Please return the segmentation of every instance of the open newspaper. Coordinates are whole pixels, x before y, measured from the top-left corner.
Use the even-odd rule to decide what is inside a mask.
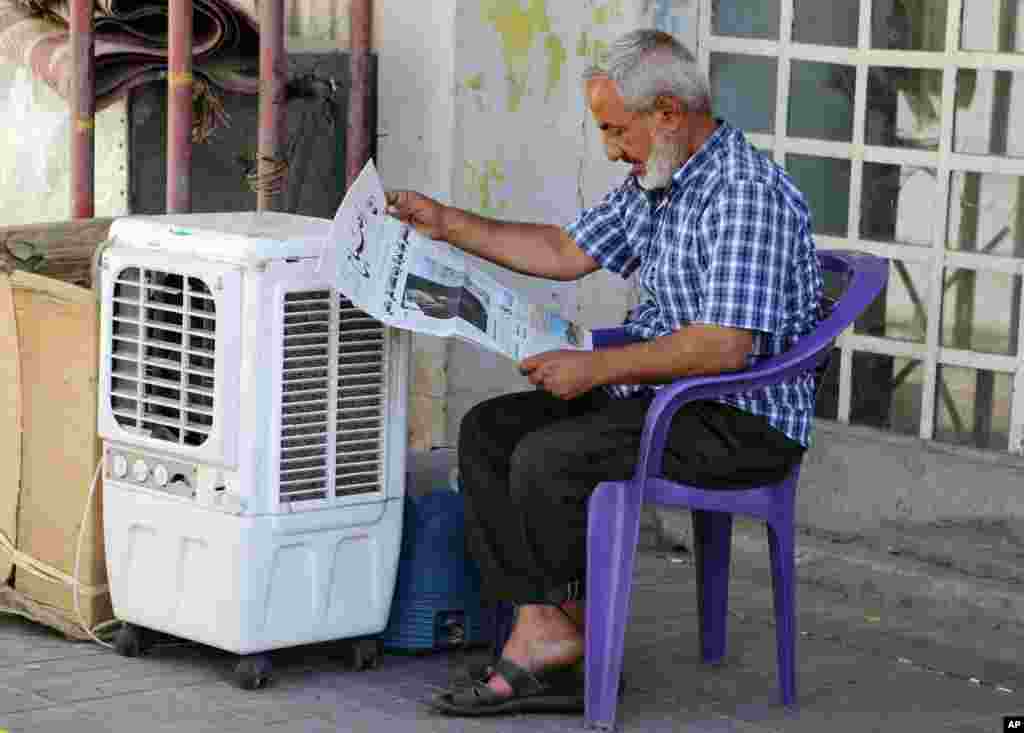
[[[326,244],[331,251],[338,288],[358,307],[386,325],[432,335],[460,338],[518,361],[541,352],[559,349],[592,350],[592,332],[561,317],[556,306],[533,303],[520,291],[505,285],[479,268],[465,253],[450,245],[421,236],[410,226],[386,214],[385,190],[371,160],[349,189],[334,218]]]

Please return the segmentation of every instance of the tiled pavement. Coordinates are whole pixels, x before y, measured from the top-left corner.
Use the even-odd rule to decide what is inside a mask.
[[[1018,655],[1024,647],[1024,628],[976,617],[968,620],[943,618],[926,608],[869,608],[839,591],[803,584],[799,589],[801,639],[798,647],[800,707],[794,712],[777,705],[771,599],[764,568],[743,559],[734,562],[728,658],[720,667],[705,667],[698,662],[693,569],[688,557],[648,550],[638,559],[632,623],[628,632],[624,691],[620,704],[620,730],[716,732],[929,731],[984,733],[1000,732],[1002,715],[1024,713],[1024,665]],[[428,731],[556,731],[580,729],[579,716],[528,716],[463,720],[437,716],[422,701],[462,673],[468,654],[421,657],[385,656],[377,669],[361,672],[346,671],[333,644],[275,654],[275,683],[255,693],[235,689],[229,678],[235,660],[229,655],[188,644],[163,646],[138,659],[125,659],[97,645],[68,642],[49,631],[11,616],[0,618],[0,728],[41,733],[261,731],[281,733]]]

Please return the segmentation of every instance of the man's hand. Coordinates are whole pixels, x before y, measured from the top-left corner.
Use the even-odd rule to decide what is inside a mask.
[[[569,400],[581,395],[601,384],[598,356],[595,352],[564,350],[557,350],[537,354],[520,362],[519,368],[521,373],[528,376],[531,383],[544,389],[560,399]]]
[[[387,213],[402,221],[410,224],[421,234],[431,239],[440,240],[446,240],[446,228],[444,222],[444,206],[435,200],[413,191],[386,191]]]

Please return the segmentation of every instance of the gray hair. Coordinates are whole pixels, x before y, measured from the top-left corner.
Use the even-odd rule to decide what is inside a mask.
[[[670,96],[679,99],[688,112],[711,112],[711,96],[707,78],[700,70],[692,53],[672,35],[658,30],[640,29],[623,35],[611,44],[606,60],[587,67],[583,79],[607,78],[615,83],[628,111],[645,112],[652,110],[657,96]]]

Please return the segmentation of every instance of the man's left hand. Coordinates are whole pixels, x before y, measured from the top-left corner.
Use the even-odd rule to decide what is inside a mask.
[[[569,400],[581,395],[601,384],[596,352],[565,350],[557,350],[540,353],[521,361],[519,367],[521,373],[528,376],[531,383],[544,389],[560,399]]]

